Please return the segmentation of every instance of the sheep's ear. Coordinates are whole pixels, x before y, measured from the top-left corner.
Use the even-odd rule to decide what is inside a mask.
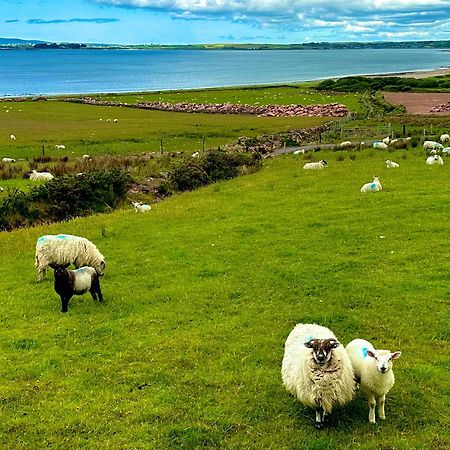
[[[402,353],[401,351],[397,351],[392,353],[391,354],[391,358],[392,360],[399,359]]]
[[[53,269],[57,268],[56,267],[56,265],[52,263],[50,263],[49,266],[50,267]]]
[[[376,358],[374,352],[370,350],[367,350],[367,354],[369,357]]]
[[[312,339],[308,341],[303,344],[308,348],[313,348],[313,343],[314,339]]]
[[[65,264],[61,267],[64,269],[68,268],[70,266],[70,262]]]

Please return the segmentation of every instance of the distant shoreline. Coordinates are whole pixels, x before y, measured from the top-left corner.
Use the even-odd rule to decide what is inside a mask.
[[[399,72],[382,74],[361,75],[369,78],[382,77],[389,77],[412,78],[417,78],[417,79],[437,76],[441,76],[450,74],[450,67],[448,68],[433,69],[429,70],[417,71]]]

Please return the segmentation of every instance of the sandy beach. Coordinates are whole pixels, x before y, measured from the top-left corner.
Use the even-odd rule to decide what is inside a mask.
[[[391,77],[414,78],[425,78],[429,77],[446,75],[450,74],[450,68],[443,68],[439,69],[425,71],[402,72],[385,74],[373,75],[366,75],[371,78],[376,77]]]

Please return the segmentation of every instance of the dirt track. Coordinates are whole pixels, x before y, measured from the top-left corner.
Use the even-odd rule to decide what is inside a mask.
[[[408,114],[422,114],[445,115],[450,115],[450,112],[437,112],[431,113],[430,109],[434,106],[450,102],[450,93],[400,93],[386,92],[383,93],[384,97],[389,103],[397,105],[404,105]]]

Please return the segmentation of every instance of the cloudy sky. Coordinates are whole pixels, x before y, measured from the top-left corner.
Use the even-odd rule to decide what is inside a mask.
[[[35,39],[58,42],[89,42],[137,44],[141,43],[170,44],[235,42],[250,43],[285,43],[334,41],[366,41],[445,40],[450,39],[450,0],[5,0],[0,2],[0,37]]]

